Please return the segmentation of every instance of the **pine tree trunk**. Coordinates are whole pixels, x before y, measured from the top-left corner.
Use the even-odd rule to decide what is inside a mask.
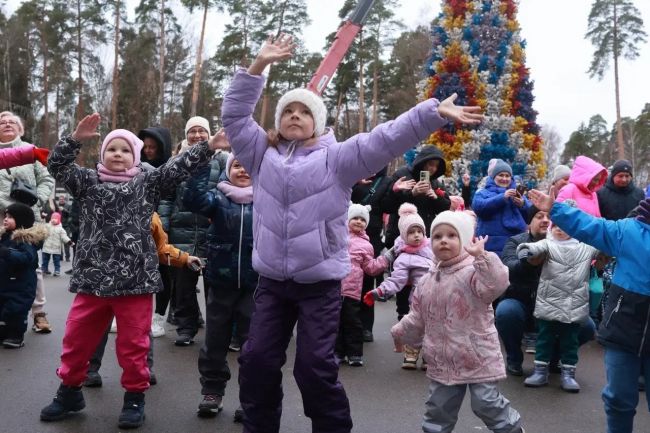
[[[46,35],[44,33],[43,29],[41,29],[41,45],[43,61],[43,83],[44,105],[44,113],[43,128],[41,142],[41,147],[49,148],[49,97],[48,99],[49,91],[49,86],[48,53],[48,49],[45,40]]]
[[[60,137],[59,127],[60,121],[60,82],[56,87],[56,98],[55,125],[55,135],[56,137]]]
[[[205,27],[207,18],[208,6],[208,0],[205,1],[202,26],[198,50],[197,53],[197,59],[196,63],[194,80],[193,85],[191,103],[191,109],[190,113],[192,117],[196,116],[196,112],[198,100],[200,80],[201,79],[202,59],[202,54],[205,31]]]
[[[120,13],[120,0],[117,0],[115,8],[115,31],[114,64],[112,88],[111,114],[112,118],[111,127],[113,130],[117,128],[117,109],[119,93],[119,35]]]
[[[616,109],[616,136],[618,159],[625,159],[625,149],[624,144],[620,110],[620,98],[619,75],[618,60],[619,56],[618,47],[618,20],[616,4],[614,1],[614,20],[613,27],[614,39],[613,43],[614,65],[615,91]]]
[[[360,39],[359,70],[359,111],[358,132],[360,133],[365,132],[365,102],[364,104],[365,96],[364,78],[363,69],[364,65],[363,62],[363,58],[361,53],[363,49],[363,30],[361,30],[359,34]]]
[[[164,114],[165,110],[164,103],[164,76],[165,54],[165,23],[164,19],[165,1],[161,0],[160,19],[160,60],[159,65],[160,107],[160,125],[164,125]]]
[[[81,0],[77,0],[77,45],[77,52],[78,74],[78,101],[76,115],[76,119],[78,123],[83,117],[84,111],[83,102],[83,89],[82,66],[82,44],[81,35],[82,31],[81,26]]]
[[[378,69],[377,65],[379,60],[376,56],[373,69],[373,109],[371,123],[371,129],[377,126],[378,122]]]
[[[339,94],[337,100],[336,111],[333,128],[335,137],[338,136],[338,129],[339,119],[342,103],[343,96],[343,92],[339,91]]]

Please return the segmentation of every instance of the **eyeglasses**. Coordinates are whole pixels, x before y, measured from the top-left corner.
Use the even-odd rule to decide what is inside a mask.
[[[6,120],[4,121],[0,121],[0,127],[8,125],[16,125],[19,123],[14,120]]]

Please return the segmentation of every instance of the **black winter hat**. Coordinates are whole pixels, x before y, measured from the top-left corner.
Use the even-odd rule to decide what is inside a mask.
[[[26,229],[30,228],[34,225],[35,219],[34,213],[32,209],[28,206],[24,204],[20,203],[14,203],[5,208],[5,215],[9,214],[15,221],[16,225],[16,228],[21,228]]]
[[[528,210],[527,212],[526,219],[526,224],[529,225],[537,213],[541,211],[536,207],[533,205],[531,205]]]
[[[622,159],[615,162],[612,167],[611,173],[611,177],[613,177],[617,174],[621,172],[625,172],[631,175],[632,176],[633,174],[632,169],[632,165],[630,161]]]

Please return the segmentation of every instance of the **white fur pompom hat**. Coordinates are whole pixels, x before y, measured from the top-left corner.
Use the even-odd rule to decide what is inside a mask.
[[[435,228],[440,225],[445,224],[452,226],[458,234],[462,247],[468,246],[473,238],[475,229],[475,223],[470,215],[463,212],[444,211],[438,214],[432,223],[431,228],[431,233],[433,233]]]
[[[422,228],[422,231],[425,232],[425,227],[424,222],[417,212],[417,207],[410,203],[405,203],[400,206],[398,213],[399,217],[398,226],[401,238],[406,242],[408,231],[412,226],[416,225]]]
[[[298,88],[285,93],[280,99],[276,107],[275,118],[275,127],[278,131],[280,127],[280,120],[283,112],[286,106],[294,102],[299,102],[303,104],[311,111],[314,122],[314,135],[317,137],[323,135],[325,131],[326,116],[327,112],[324,102],[320,97],[311,91],[303,88]]]
[[[365,220],[366,224],[369,224],[369,211],[371,210],[371,206],[368,205],[364,206],[365,205],[351,203],[348,210],[348,222],[355,217],[359,217]]]

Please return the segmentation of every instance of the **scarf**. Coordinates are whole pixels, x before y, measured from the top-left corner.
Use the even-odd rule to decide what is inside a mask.
[[[235,203],[240,204],[249,204],[253,202],[253,189],[252,185],[245,187],[238,187],[234,185],[228,181],[222,181],[217,184],[217,189],[225,195],[229,199]]]
[[[410,254],[414,254],[426,247],[426,248],[430,247],[430,242],[429,238],[425,238],[423,242],[418,246],[413,246],[408,244],[404,244],[403,248],[402,246],[401,252],[404,252]]]
[[[97,163],[97,170],[100,181],[105,182],[113,182],[117,183],[126,182],[130,181],[130,180],[141,172],[141,168],[136,166],[132,167],[126,171],[122,172],[118,172],[112,171],[106,168],[102,163]]]

